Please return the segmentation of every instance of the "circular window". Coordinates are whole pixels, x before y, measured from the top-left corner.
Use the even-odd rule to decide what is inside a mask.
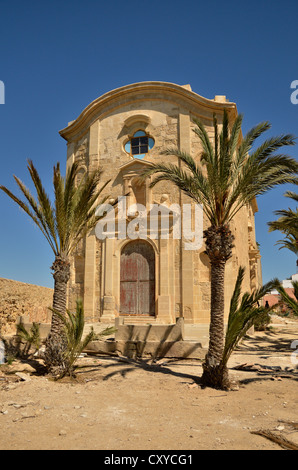
[[[140,130],[136,132],[135,133],[131,139],[127,142],[126,143],[124,147],[126,152],[128,153],[135,158],[142,159],[144,158],[149,151],[153,148],[154,144],[155,143],[153,138],[152,138],[142,130]]]

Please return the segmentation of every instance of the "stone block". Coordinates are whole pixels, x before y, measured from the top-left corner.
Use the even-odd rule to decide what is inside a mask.
[[[132,325],[126,324],[122,325],[118,323],[116,327],[117,329],[115,336],[116,341],[155,341],[159,342],[163,341],[178,341],[183,339],[183,319],[179,320],[176,324],[162,325]]]

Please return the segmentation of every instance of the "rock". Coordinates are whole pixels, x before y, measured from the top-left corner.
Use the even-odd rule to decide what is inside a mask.
[[[26,374],[21,372],[17,372],[15,375],[19,377],[22,381],[28,382],[32,381],[31,380],[30,376]]]
[[[23,408],[27,406],[34,406],[36,403],[32,401],[29,401],[21,403],[9,402],[8,401],[7,406],[12,406],[16,408]]]
[[[259,371],[263,368],[260,365],[254,364],[245,363],[234,367],[234,370],[251,371]]]
[[[31,373],[35,373],[36,371],[36,369],[29,364],[28,363],[24,363],[20,361],[19,361],[10,366],[10,372],[14,372],[21,373],[26,372],[30,374]]]
[[[284,426],[280,425],[275,428],[275,429],[279,431],[282,431],[286,428]]]
[[[230,391],[239,391],[240,390],[239,385],[235,384],[233,384],[230,389]]]

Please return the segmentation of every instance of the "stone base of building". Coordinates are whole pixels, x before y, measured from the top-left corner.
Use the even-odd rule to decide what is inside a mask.
[[[121,355],[130,358],[149,358],[153,359],[168,358],[175,358],[180,359],[185,358],[203,360],[207,351],[202,346],[202,344],[194,341],[167,341],[163,342],[155,341],[123,341],[107,340],[105,341],[94,341],[89,344],[85,352],[92,355],[99,355],[104,354],[120,356]]]
[[[183,318],[178,318],[174,324],[141,324],[132,319],[125,319],[122,317],[115,318],[115,337],[104,341],[94,341],[89,344],[85,352],[92,354],[109,354],[122,355],[129,358],[144,358],[149,357],[152,359],[156,359],[164,357],[171,358],[187,358],[204,359],[206,350],[200,341],[193,339],[189,340],[185,339],[185,327]]]
[[[91,326],[94,327],[95,332],[98,333],[108,326],[115,326],[115,332],[111,338],[93,341],[87,347],[84,352],[95,355],[97,354],[122,355],[129,358],[148,357],[155,359],[164,357],[171,358],[183,358],[204,359],[206,352],[206,337],[203,333],[200,339],[199,332],[206,333],[206,325],[192,325],[184,325],[184,318],[178,318],[174,324],[142,324],[133,318],[129,319],[121,317],[117,317],[114,321],[104,325],[100,323],[94,324],[86,324],[84,334],[88,334]],[[41,340],[44,341],[50,331],[50,323],[39,323],[40,328]],[[33,324],[29,322],[24,322],[24,325],[28,331]]]

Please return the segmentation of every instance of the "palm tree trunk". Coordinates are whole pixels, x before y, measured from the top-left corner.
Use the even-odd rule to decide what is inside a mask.
[[[67,291],[67,286],[70,276],[70,263],[68,259],[60,256],[56,256],[55,261],[52,266],[54,282],[53,309],[51,327],[50,332],[46,340],[45,363],[50,373],[54,376],[60,376],[67,366],[65,363],[65,351],[67,346],[67,342],[63,322],[55,312],[58,312],[59,314],[64,316],[66,313]]]
[[[223,353],[224,345],[224,289],[225,267],[225,263],[223,260],[221,263],[215,264],[211,263],[211,308],[210,331],[210,339],[208,355],[210,358],[210,362],[220,362]]]
[[[56,335],[60,335],[63,323],[57,314],[55,316],[55,310],[59,313],[64,316],[66,312],[67,294],[67,286],[70,276],[70,264],[68,259],[64,259],[60,257],[57,257],[52,267],[54,280],[53,310],[54,310],[52,318],[51,329],[51,334]]]
[[[203,232],[206,239],[206,252],[209,257],[211,265],[211,307],[209,337],[209,346],[203,367],[203,374],[201,379],[203,386],[210,386],[214,388],[226,389],[230,387],[229,375],[227,367],[222,365],[222,361],[224,348],[224,312],[225,302],[224,298],[225,278],[225,268],[227,260],[231,257],[234,238],[228,226],[224,226],[214,227],[214,226]]]
[[[221,361],[223,356],[224,346],[224,289],[225,261],[218,263],[211,263],[211,313],[209,335],[209,346],[203,367],[203,374],[201,380],[203,385],[223,389],[229,388],[230,384],[228,375],[228,371],[226,367],[222,367]]]

